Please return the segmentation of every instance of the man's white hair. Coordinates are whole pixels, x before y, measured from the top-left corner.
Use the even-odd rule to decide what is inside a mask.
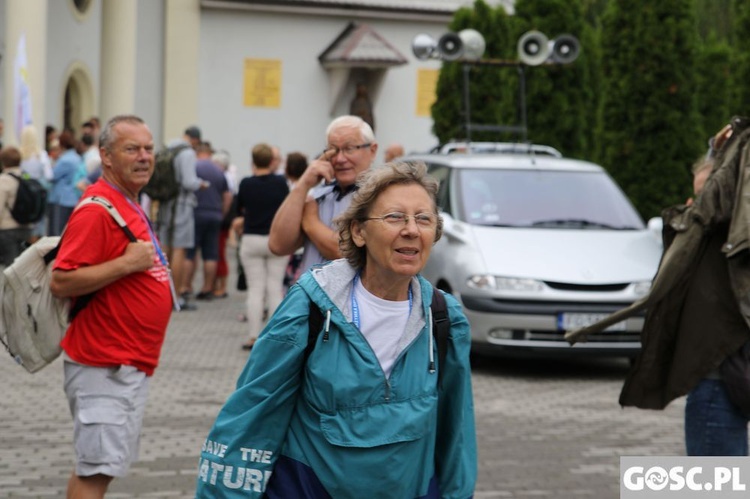
[[[344,115],[336,118],[330,123],[326,130],[326,138],[329,137],[332,132],[340,128],[354,128],[359,129],[362,137],[362,140],[368,143],[375,143],[376,141],[374,133],[370,125],[361,118],[357,116],[349,115]]]

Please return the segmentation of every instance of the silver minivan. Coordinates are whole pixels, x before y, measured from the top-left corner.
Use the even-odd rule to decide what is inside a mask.
[[[635,356],[640,348],[639,337],[644,317],[633,317],[572,347],[563,338],[564,332],[594,322],[619,309],[627,306],[647,292],[657,269],[662,250],[659,234],[648,228],[620,188],[602,167],[588,162],[564,158],[555,150],[545,146],[501,147],[492,144],[467,144],[462,147],[449,147],[431,154],[411,155],[403,160],[426,162],[431,174],[440,181],[438,204],[444,219],[444,235],[434,248],[422,274],[437,287],[453,294],[459,299],[471,324],[473,352],[504,352],[516,354]]]

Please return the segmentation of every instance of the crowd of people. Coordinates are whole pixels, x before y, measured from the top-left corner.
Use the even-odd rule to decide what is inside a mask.
[[[354,115],[332,122],[326,138],[347,141],[351,138],[359,145],[366,143],[366,148],[346,149],[340,156],[334,149],[315,159],[307,176],[308,156],[300,152],[290,152],[284,160],[278,147],[259,143],[253,150],[269,151],[267,165],[264,155],[251,153],[251,173],[241,180],[228,152],[213,148],[210,142],[204,141],[199,126],[188,126],[181,137],[168,143],[167,148],[176,149],[175,165],[180,191],[175,200],[152,202],[142,193],[138,196],[163,245],[177,293],[179,310],[192,311],[199,307],[194,303],[229,296],[227,258],[235,258],[248,290],[247,309],[238,319],[248,322],[248,337],[241,347],[250,350],[261,328],[291,285],[312,265],[337,257],[337,239],[331,220],[348,206],[349,192],[356,176],[373,162],[377,148],[372,129],[359,131],[353,120],[363,121]],[[84,192],[102,176],[99,138],[101,125],[98,117],[90,117],[78,130],[66,128],[59,132],[53,125],[46,126],[43,142],[35,125],[23,126],[17,150],[21,156],[21,165],[14,165],[11,158],[6,159],[6,170],[35,179],[47,190],[45,217],[30,227],[17,227],[7,212],[0,221],[0,230],[13,229],[14,244],[3,245],[0,264],[7,265],[26,247],[42,237],[61,235]],[[307,214],[308,228],[303,228],[301,201],[308,201],[321,205],[321,223],[317,223]],[[386,162],[404,154],[402,145],[392,144],[385,152]],[[6,177],[0,180],[0,188],[12,194],[17,185]],[[201,268],[203,279],[199,289],[193,290],[196,268]],[[332,172],[335,165],[344,173],[346,164],[352,164],[348,174],[338,173],[335,179]],[[238,250],[227,256],[227,245]],[[2,232],[0,237],[11,238],[10,232]],[[273,186],[271,191],[264,190],[266,184]],[[335,199],[327,194],[336,190]],[[246,209],[255,216],[245,216]]]
[[[8,146],[2,149],[7,156],[0,166],[8,173],[37,180],[46,190],[46,214],[30,228],[18,223],[11,218],[7,209],[15,200],[18,183],[6,175],[0,178],[0,189],[3,193],[2,204],[6,209],[1,213],[0,230],[13,231],[0,233],[3,240],[13,240],[13,244],[2,244],[0,266],[7,266],[29,245],[45,235],[55,236],[61,234],[74,208],[80,199],[85,189],[101,175],[101,166],[98,149],[99,120],[95,116],[82,125],[79,137],[73,129],[66,129],[59,133],[53,126],[47,126],[45,141],[41,142],[39,132],[34,125],[23,126],[17,146]]]

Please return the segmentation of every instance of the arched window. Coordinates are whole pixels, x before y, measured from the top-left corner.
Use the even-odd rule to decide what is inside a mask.
[[[68,0],[68,4],[73,14],[73,17],[79,22],[85,22],[92,10],[95,0]]]
[[[91,4],[91,0],[73,0],[73,3],[75,7],[81,14],[85,14],[87,11]]]
[[[86,66],[79,61],[72,64],[68,69],[64,87],[62,90],[62,100],[63,104],[62,113],[62,119],[63,127],[68,127],[77,132],[78,132],[83,122],[89,119],[95,112],[95,99],[93,83],[90,72]]]

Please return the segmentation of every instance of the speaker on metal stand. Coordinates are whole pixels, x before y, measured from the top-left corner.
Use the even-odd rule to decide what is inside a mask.
[[[517,48],[519,59],[522,63],[531,66],[536,66],[544,63],[550,56],[549,41],[546,35],[538,31],[533,30],[527,32],[521,36],[518,41]]]
[[[561,64],[568,64],[574,62],[580,54],[580,45],[577,38],[569,34],[558,35],[551,43],[550,52],[550,58],[554,63]]]
[[[463,60],[474,61],[481,59],[485,51],[486,45],[484,37],[477,31],[473,29],[464,29],[459,32],[458,35],[461,40],[464,49],[462,58]]]
[[[416,58],[423,61],[431,58],[436,54],[437,47],[437,43],[433,37],[427,34],[419,34],[412,40],[412,50]]]
[[[441,36],[437,44],[437,50],[442,60],[451,61],[455,61],[461,58],[464,52],[464,47],[461,39],[456,33],[450,32]]]

